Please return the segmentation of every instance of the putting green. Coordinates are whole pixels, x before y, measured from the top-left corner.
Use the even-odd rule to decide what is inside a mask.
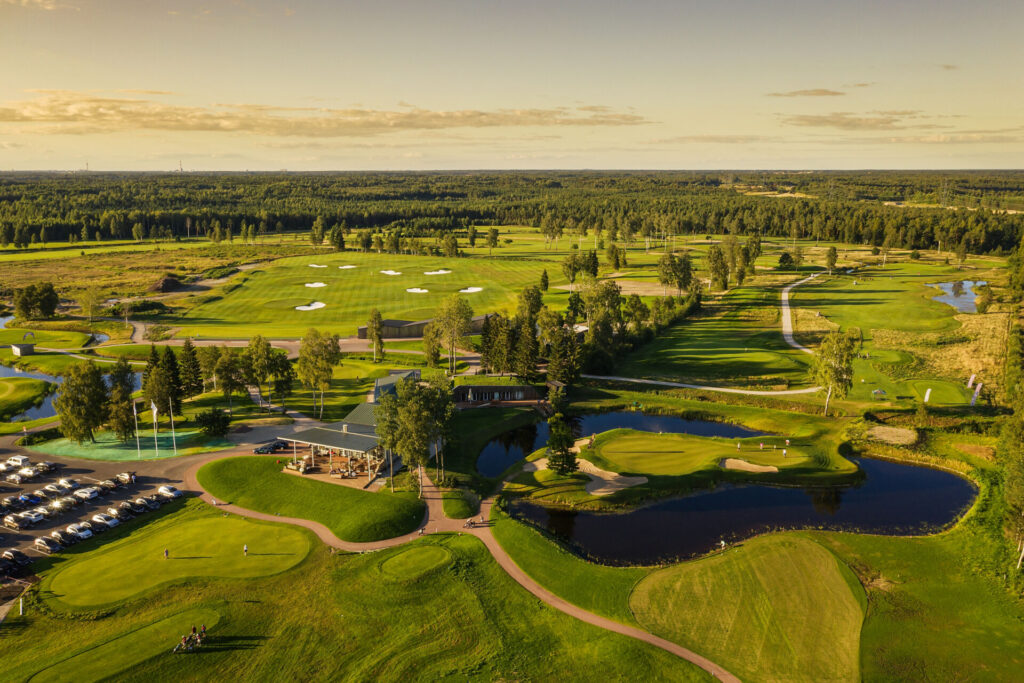
[[[151,533],[126,537],[59,566],[48,578],[46,588],[61,602],[74,607],[93,607],[123,601],[162,584],[200,578],[251,578],[279,573],[297,564],[310,552],[310,538],[306,533],[289,526],[258,523],[236,516],[222,517],[201,510],[195,517],[161,523],[160,528]],[[248,556],[243,554],[243,545],[249,546]],[[169,551],[168,559],[163,558],[165,548]]]
[[[637,583],[629,602],[639,624],[652,632],[699,651],[745,680],[770,681],[859,681],[859,646],[861,625],[864,617],[863,592],[852,573],[823,547],[804,537],[789,534],[758,537],[724,553],[657,571]]]
[[[209,631],[220,621],[220,613],[210,608],[193,608],[165,618],[102,643],[42,670],[28,680],[35,682],[78,680],[82,681],[106,679],[150,657],[165,653],[170,653],[183,635],[189,633],[192,627],[205,625]]]
[[[381,565],[381,571],[392,578],[402,580],[414,580],[449,562],[451,558],[450,552],[445,547],[434,545],[429,545],[410,548],[388,558]]]
[[[782,446],[772,451],[771,444],[785,443],[781,437],[759,437],[744,439],[726,439],[677,434],[658,434],[628,430],[613,430],[603,434],[596,440],[594,451],[583,450],[582,456],[593,461],[599,467],[620,473],[671,476],[681,476],[705,469],[717,468],[720,460],[727,458],[739,458],[758,465],[770,465],[780,468],[806,466],[811,459],[798,445],[788,447],[784,458]],[[769,447],[764,450],[759,449],[762,442]]]
[[[120,442],[112,432],[96,432],[96,442],[79,443],[63,438],[28,446],[29,450],[47,455],[70,457],[94,460],[125,461],[139,460],[139,450],[134,439],[126,443]],[[164,426],[158,434],[155,447],[151,429],[147,431],[140,430],[141,460],[150,460],[189,455],[226,449],[234,446],[231,442],[222,438],[210,439],[197,430],[176,431],[177,453],[175,453],[172,443],[172,435],[168,427]]]

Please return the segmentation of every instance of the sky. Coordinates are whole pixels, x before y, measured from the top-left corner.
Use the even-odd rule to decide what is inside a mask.
[[[0,0],[0,169],[183,170],[706,169],[1016,168],[1024,167],[1024,3],[1019,0],[636,0],[322,0]]]

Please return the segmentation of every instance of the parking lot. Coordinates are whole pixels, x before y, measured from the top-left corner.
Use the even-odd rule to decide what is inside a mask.
[[[66,544],[72,542],[85,544],[96,543],[94,538],[81,539],[66,532],[69,525],[89,522],[93,536],[101,535],[109,526],[93,520],[94,515],[106,513],[111,507],[119,511],[119,516],[146,516],[156,504],[170,499],[159,494],[160,487],[176,484],[172,475],[136,472],[131,466],[135,463],[88,461],[46,457],[45,462],[53,463],[53,469],[20,483],[8,482],[7,477],[22,468],[9,469],[0,474],[0,501],[7,501],[8,505],[1,504],[0,521],[6,521],[6,517],[42,507],[49,508],[44,518],[23,528],[12,528],[6,523],[0,526],[0,554],[8,550],[18,551],[31,561],[47,553],[35,543],[37,538],[51,537],[54,531],[62,532]],[[15,568],[4,562],[0,562],[0,573],[31,574],[30,567]],[[120,510],[121,503],[147,498],[151,504],[134,505],[134,510]],[[45,491],[48,495],[37,502],[23,499],[20,503],[15,499],[33,496],[36,491]],[[69,498],[76,500],[72,506],[69,500],[63,509],[54,509],[54,500]],[[66,487],[54,492],[60,480],[72,480],[76,485],[73,490]],[[76,497],[74,493],[97,487],[96,497],[89,498],[83,493]],[[30,467],[45,461],[43,457],[30,457]],[[97,486],[104,481],[115,483],[111,491]],[[8,451],[2,454],[3,461],[17,454]],[[118,481],[117,474],[122,474],[123,482]]]

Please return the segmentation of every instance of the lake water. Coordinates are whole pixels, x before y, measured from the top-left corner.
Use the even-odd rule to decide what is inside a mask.
[[[740,438],[763,435],[762,433],[734,424],[713,421],[684,419],[676,416],[652,415],[631,411],[618,411],[570,417],[569,422],[576,439],[618,428],[627,428],[646,431]],[[479,454],[476,464],[477,470],[485,476],[492,477],[498,476],[510,466],[545,445],[549,436],[547,422],[540,422],[511,430],[488,442]]]
[[[953,474],[927,468],[865,458],[855,461],[867,477],[857,486],[807,489],[725,484],[717,488],[659,502],[627,512],[611,514],[548,508],[525,501],[512,501],[511,514],[551,533],[580,555],[605,564],[617,565],[650,564],[684,559],[709,552],[723,540],[733,543],[771,529],[819,528],[896,535],[922,534],[944,527],[956,519],[972,503],[977,491],[971,483]]]
[[[952,306],[961,312],[973,313],[978,311],[974,299],[979,295],[974,289],[988,283],[984,281],[963,280],[958,282],[963,287],[957,292],[957,282],[952,282],[934,283],[930,285],[940,289],[944,293],[932,299]]]
[[[43,400],[41,404],[11,418],[10,421],[20,421],[51,417],[57,414],[52,404],[56,393],[49,393]],[[25,370],[10,366],[0,365],[0,377],[19,377],[36,379],[46,381],[55,384],[63,383],[63,377],[31,370]],[[141,388],[141,373],[135,372],[134,376],[133,387],[136,391]],[[108,379],[109,375],[104,374],[104,378]]]

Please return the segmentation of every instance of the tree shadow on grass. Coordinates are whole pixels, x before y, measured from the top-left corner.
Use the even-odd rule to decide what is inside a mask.
[[[204,640],[203,645],[190,654],[201,654],[228,651],[248,650],[255,649],[261,645],[262,641],[269,640],[268,636],[255,635],[251,636],[240,635],[236,636],[218,636],[208,635]]]

